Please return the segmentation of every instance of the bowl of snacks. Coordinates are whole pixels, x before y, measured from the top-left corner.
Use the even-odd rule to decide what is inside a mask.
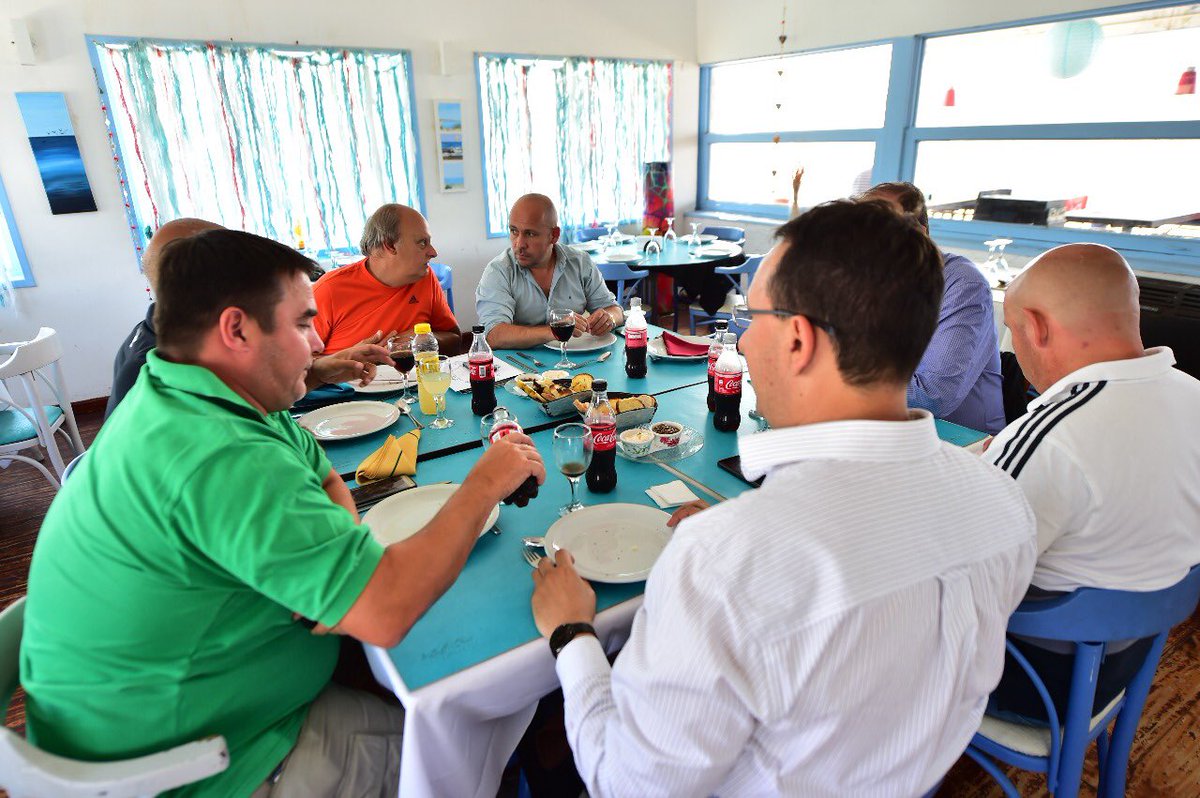
[[[667,421],[652,424],[651,431],[657,438],[662,447],[673,447],[679,445],[683,429],[682,425],[675,422]]]
[[[636,427],[622,431],[619,437],[626,453],[631,457],[642,457],[649,453],[655,440],[654,434],[643,427]]]
[[[645,395],[635,395],[627,393],[609,391],[608,396],[616,414],[616,426],[618,430],[622,430],[641,425],[648,424],[652,419],[657,409],[657,403],[653,396]],[[589,403],[584,400],[575,400],[574,406],[581,416],[586,414],[589,408]]]
[[[546,415],[554,417],[570,414],[575,406],[575,402],[590,401],[592,394],[592,376],[588,374],[579,374],[574,377],[553,377],[549,379],[544,375],[522,375],[514,380],[517,386],[523,393],[536,402]]]

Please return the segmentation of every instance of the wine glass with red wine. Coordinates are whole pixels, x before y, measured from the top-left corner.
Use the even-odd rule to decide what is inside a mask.
[[[566,353],[566,342],[570,340],[574,333],[576,325],[576,315],[574,311],[561,309],[552,309],[549,314],[550,329],[555,339],[559,340],[561,357],[560,362],[553,367],[559,369],[573,369],[578,365],[568,359]]]
[[[404,377],[403,392],[397,401],[402,401],[410,406],[415,400],[410,394],[411,380],[409,374],[416,364],[412,347],[413,335],[402,335],[391,339],[387,345],[395,367]]]
[[[563,424],[555,429],[553,439],[555,461],[560,471],[569,481],[571,493],[570,503],[560,508],[559,513],[562,517],[585,507],[576,497],[576,486],[580,478],[584,476],[591,461],[593,450],[593,440],[592,433],[586,425],[577,423]]]

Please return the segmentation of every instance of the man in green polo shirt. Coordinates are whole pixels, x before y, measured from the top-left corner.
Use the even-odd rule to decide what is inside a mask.
[[[339,647],[336,637],[312,633],[297,617],[318,621],[317,632],[338,631],[376,645],[393,646],[458,575],[490,509],[531,475],[544,481],[545,470],[528,437],[513,435],[486,452],[444,509],[417,535],[383,550],[360,524],[348,491],[315,441],[285,411],[305,390],[305,375],[322,344],[311,329],[315,308],[306,259],[285,246],[239,231],[213,230],[167,245],[159,268],[158,347],[147,355],[147,371],[101,430],[90,452],[53,502],[41,529],[31,568],[20,665],[31,739],[44,750],[79,759],[110,760],[137,756],[217,733],[225,737],[231,754],[227,771],[179,790],[178,795],[331,795],[350,783],[363,794],[395,789],[401,716],[382,700],[329,684]],[[283,763],[282,778],[268,785]]]

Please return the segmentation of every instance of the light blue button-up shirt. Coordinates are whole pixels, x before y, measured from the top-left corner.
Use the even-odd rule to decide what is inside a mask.
[[[517,264],[510,247],[493,259],[485,268],[476,290],[477,316],[487,333],[499,324],[510,323],[527,326],[547,324],[550,309],[567,309],[582,313],[616,305],[615,296],[608,289],[598,268],[587,253],[566,247],[555,243],[555,267],[549,295],[545,294],[528,269]]]

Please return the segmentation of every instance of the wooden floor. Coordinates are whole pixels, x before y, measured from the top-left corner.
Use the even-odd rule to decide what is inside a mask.
[[[1168,641],[1131,755],[1127,795],[1139,798],[1200,798],[1200,650],[1200,613],[1176,629]],[[29,562],[38,528],[55,493],[44,478],[30,466],[15,461],[5,470],[0,470],[0,610],[25,593]],[[938,794],[941,798],[999,798],[1001,791],[974,763],[964,758],[952,770]],[[1010,771],[1022,796],[1046,795],[1045,780],[1039,775]],[[81,433],[88,446],[98,431],[102,417],[100,413],[78,416]],[[6,725],[23,729],[24,720],[23,704],[19,697],[9,709]],[[1090,757],[1082,795],[1095,795],[1095,756]]]

